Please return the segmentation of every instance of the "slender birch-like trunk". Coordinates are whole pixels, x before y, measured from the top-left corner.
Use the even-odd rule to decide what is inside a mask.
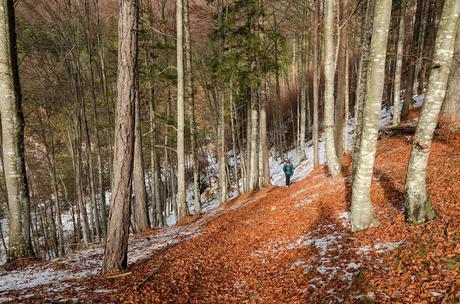
[[[319,112],[319,79],[320,75],[319,60],[319,53],[318,49],[320,49],[319,41],[318,32],[317,30],[313,30],[313,90],[313,126],[312,130],[313,146],[313,167],[316,168],[319,166],[319,118],[318,120]],[[311,15],[313,15],[313,27],[314,29],[318,28],[319,23],[320,5],[320,1],[315,1],[315,12]]]
[[[267,124],[266,99],[260,97],[259,122],[260,126],[259,127],[259,160],[259,183],[260,187],[265,187],[269,186],[271,182],[270,180],[269,159],[268,143],[267,132],[268,134]]]
[[[343,150],[344,154],[349,152],[348,136],[349,114],[350,101],[349,94],[349,87],[350,81],[349,77],[350,73],[349,64],[349,56],[348,49],[346,50],[345,67],[345,86],[344,91],[345,89],[344,95],[345,93],[344,100],[344,107],[343,128]]]
[[[3,162],[8,201],[9,245],[7,257],[9,262],[22,258],[35,256],[32,247],[30,231],[31,227],[30,200],[25,165],[24,152],[24,119],[21,107],[21,94],[18,69],[15,26],[14,0],[1,0],[0,5],[0,82],[2,89],[0,96],[0,111],[2,131],[2,140]]]
[[[335,146],[338,159],[342,159],[344,151],[344,135],[345,107],[346,92],[347,86],[346,65],[348,46],[347,27],[344,22],[347,17],[346,11],[348,4],[348,0],[338,0],[339,14],[337,19],[340,23],[344,23],[341,27],[339,30],[339,42],[337,46],[338,53],[337,54],[337,91],[335,103],[335,112],[334,110],[335,120],[334,122],[335,126]]]
[[[352,204],[351,208],[352,216],[352,230],[355,231],[364,229],[376,225],[373,207],[370,198],[370,193],[378,135],[378,123],[384,86],[386,54],[391,14],[392,0],[377,0],[376,3],[370,54],[370,60],[368,76],[366,101],[364,107],[363,127],[361,143],[358,156],[359,160],[352,188]]]
[[[405,196],[405,212],[407,222],[415,224],[422,223],[433,220],[436,216],[436,214],[432,207],[430,198],[427,190],[426,179],[428,159],[434,131],[436,126],[438,117],[445,95],[452,62],[456,35],[459,23],[460,9],[460,1],[456,0],[446,0],[444,6],[440,25],[437,36],[432,69],[421,115],[417,126],[406,177]]]
[[[413,30],[412,40],[409,46],[408,66],[406,80],[406,89],[404,99],[404,103],[402,108],[401,115],[404,119],[409,114],[409,110],[413,108],[414,82],[416,74],[416,64],[418,61],[418,56],[419,52],[418,49],[422,46],[419,40],[420,36],[421,25],[423,9],[423,2],[426,0],[417,0],[416,13],[414,25]]]
[[[325,43],[325,93],[324,120],[324,127],[326,135],[326,148],[327,166],[332,177],[339,175],[341,170],[338,158],[337,157],[334,140],[334,77],[335,73],[334,52],[334,35],[333,31],[334,25],[334,0],[326,0],[325,5],[325,23],[324,27]]]
[[[306,134],[307,96],[306,81],[307,83],[306,70],[306,33],[301,34],[302,40],[301,45],[299,65],[300,81],[300,112],[299,125],[300,123],[299,132],[299,136],[298,140],[299,144],[300,162],[306,159],[306,150],[305,152],[306,144],[305,140],[306,138]]]
[[[197,140],[195,114],[195,100],[193,84],[192,57],[192,47],[190,31],[189,8],[189,0],[184,0],[184,43],[186,75],[186,96],[188,103],[190,126],[190,134],[191,152],[193,176],[194,206],[195,214],[200,214],[202,211],[201,206],[200,183],[199,167],[196,143]]]
[[[177,215],[176,213],[177,222],[180,222],[186,215],[186,209],[187,211],[186,202],[185,167],[185,118],[184,95],[184,58],[183,35],[183,0],[176,0],[176,34],[177,70],[177,160],[178,164],[177,169]]]
[[[219,177],[219,200],[220,204],[224,203],[227,198],[227,188],[226,165],[226,160],[225,137],[225,90],[219,93],[219,100],[218,104],[219,108],[218,113],[219,111],[218,132],[218,155]]]
[[[137,83],[138,29],[139,8],[137,0],[119,0],[119,44],[117,90],[117,104],[116,113],[113,168],[113,178],[108,231],[103,262],[103,272],[106,273],[115,270],[121,270],[126,268],[128,264],[127,254],[130,218],[130,205],[132,193],[132,177],[134,158],[135,126],[135,100],[138,93]]]
[[[258,152],[259,119],[258,110],[259,106],[257,93],[251,92],[250,120],[250,129],[249,127],[250,135],[249,140],[250,150],[249,154],[250,158],[249,163],[249,191],[257,190],[258,184],[259,169],[258,164]],[[254,91],[254,88],[250,90]]]
[[[402,107],[401,102],[401,82],[403,58],[404,47],[405,33],[405,18],[406,4],[406,0],[401,0],[399,31],[398,38],[396,67],[395,71],[394,90],[394,102],[393,109],[394,107],[393,124],[395,127],[400,125],[400,120]]]

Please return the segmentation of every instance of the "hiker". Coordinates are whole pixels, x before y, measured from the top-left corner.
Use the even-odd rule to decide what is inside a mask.
[[[286,178],[286,186],[290,186],[291,182],[290,179],[294,172],[294,168],[290,160],[288,158],[285,163],[283,167],[283,170],[285,174]]]

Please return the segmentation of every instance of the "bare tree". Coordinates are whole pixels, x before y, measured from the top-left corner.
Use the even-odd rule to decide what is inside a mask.
[[[184,56],[183,33],[183,0],[176,0],[176,34],[177,36],[176,41],[177,63],[177,159],[178,163],[177,172],[177,185],[178,189],[177,204],[177,212],[176,216],[178,222],[186,216],[187,207],[186,207],[185,162],[185,122],[184,89]]]
[[[427,222],[435,218],[436,214],[432,207],[426,184],[427,167],[430,149],[434,132],[445,94],[452,62],[456,35],[458,27],[460,14],[460,1],[456,0],[446,0],[444,6],[440,25],[437,36],[432,69],[421,115],[418,124],[413,144],[406,178],[405,195],[405,212],[407,221],[414,224]]]
[[[391,12],[392,0],[377,0],[375,10],[370,59],[367,86],[367,94],[364,109],[362,136],[359,154],[353,156],[359,159],[353,180],[352,193],[352,230],[355,231],[365,229],[376,224],[374,217],[373,207],[370,198],[371,185],[378,135],[378,127],[379,117],[384,86],[385,68],[388,35],[391,17]]]
[[[334,0],[326,0],[324,32],[325,38],[325,88],[324,125],[326,136],[326,143],[327,165],[330,173],[332,177],[339,175],[341,170],[338,158],[337,157],[334,141],[334,77],[335,73],[334,52],[334,35],[333,31],[334,25]]]
[[[460,65],[460,26],[457,33],[457,37],[455,45],[454,59],[452,65],[449,77],[448,85],[446,94],[441,110],[441,114],[445,120],[446,119],[445,123],[449,124],[449,128],[454,129],[454,130],[460,128]]]
[[[405,21],[406,1],[402,0],[400,4],[400,20],[398,40],[397,49],[397,58],[395,74],[394,87],[394,103],[393,107],[394,109],[393,122],[393,126],[397,126],[400,124],[401,108],[401,77],[402,72],[403,56],[405,32]]]
[[[0,83],[2,87],[2,94],[0,94],[0,111],[2,131],[2,141],[3,163],[8,199],[9,237],[8,261],[13,261],[17,259],[34,256],[32,248],[30,231],[31,227],[29,192],[26,173],[24,155],[24,120],[21,105],[22,100],[20,86],[18,69],[15,25],[14,0],[1,0],[0,5]]]
[[[103,272],[107,273],[113,270],[119,270],[127,268],[127,255],[130,215],[130,205],[132,193],[132,176],[134,157],[135,125],[135,100],[138,93],[136,74],[138,51],[138,21],[139,13],[138,0],[119,0],[119,43],[118,66],[117,99],[113,168],[113,178],[108,231],[103,264]]]
[[[139,93],[137,91],[135,101],[135,136],[134,155],[133,176],[134,198],[135,199],[134,206],[135,227],[137,233],[145,231],[150,228],[150,224],[148,215],[147,196],[145,185],[144,162],[142,151],[142,134],[141,130],[140,107]]]

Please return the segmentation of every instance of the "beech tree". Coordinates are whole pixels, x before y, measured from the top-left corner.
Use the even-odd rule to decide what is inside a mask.
[[[176,0],[176,43],[177,63],[176,67],[177,71],[177,160],[178,164],[177,169],[177,212],[176,217],[178,222],[182,220],[186,215],[187,208],[186,203],[185,166],[185,117],[184,84],[184,55],[183,32],[183,0]]]
[[[353,156],[359,158],[353,180],[352,193],[352,204],[351,208],[352,216],[352,230],[355,231],[365,229],[375,225],[373,206],[370,199],[371,184],[378,136],[378,125],[384,85],[386,53],[391,14],[392,0],[376,0],[372,39],[370,50],[370,61],[368,75],[366,94],[366,99],[363,111],[363,118],[361,140],[359,153]]]
[[[0,94],[0,111],[2,135],[2,147],[3,165],[8,201],[9,240],[7,257],[10,262],[20,258],[33,257],[34,253],[32,248],[30,230],[31,232],[30,202],[24,155],[24,120],[21,105],[21,93],[18,69],[15,24],[14,0],[1,0],[0,5],[0,82],[2,88],[2,94]]]
[[[137,80],[138,34],[138,23],[139,13],[138,0],[119,0],[119,39],[118,62],[117,101],[115,124],[115,134],[113,168],[113,177],[108,230],[103,263],[103,272],[106,273],[115,270],[121,270],[127,267],[127,255],[131,206],[133,165],[134,161],[135,121],[135,110],[136,98],[138,93]]]
[[[405,35],[405,21],[406,1],[402,0],[400,4],[400,15],[399,30],[397,48],[397,59],[395,71],[394,90],[394,105],[393,122],[393,126],[399,126],[400,123],[401,109],[401,80],[402,73],[403,55]]]
[[[432,68],[427,91],[413,142],[406,178],[405,193],[405,212],[407,222],[414,224],[422,223],[433,220],[436,216],[427,189],[426,180],[428,159],[433,138],[433,135],[446,91],[453,57],[456,36],[458,28],[460,13],[460,1],[454,0],[445,0],[441,21],[436,40],[435,50]]]
[[[445,121],[443,122],[448,127],[454,130],[460,128],[460,28],[457,32],[457,36],[455,44],[454,58],[452,64],[449,76],[448,84],[446,94],[441,110],[441,115]]]
[[[324,126],[326,137],[326,146],[327,166],[332,177],[339,175],[341,170],[339,161],[337,157],[334,138],[335,138],[334,125],[334,77],[335,73],[334,48],[334,35],[333,31],[334,25],[334,0],[325,0],[325,22],[324,26],[325,46],[324,54],[325,59],[325,93],[324,100],[325,98],[324,115]]]

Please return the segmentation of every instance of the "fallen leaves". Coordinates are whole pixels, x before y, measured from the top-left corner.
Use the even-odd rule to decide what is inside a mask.
[[[402,209],[405,174],[411,146],[402,136],[392,136],[379,144],[371,197],[381,226],[352,234],[349,227],[348,205],[351,193],[349,176],[333,179],[328,178],[324,168],[314,170],[309,177],[288,187],[272,187],[244,195],[225,204],[224,211],[206,220],[200,217],[188,218],[180,224],[183,229],[202,221],[202,233],[192,238],[186,238],[172,246],[153,252],[149,259],[141,259],[129,269],[130,274],[114,279],[100,277],[68,282],[69,287],[53,294],[40,288],[28,291],[43,302],[59,299],[76,299],[80,302],[119,303],[352,303],[454,303],[460,296],[460,136],[450,134],[449,141],[435,139],[431,148],[428,177],[430,195],[439,218],[432,223],[416,226],[405,225]],[[162,230],[152,230],[147,234],[155,235]],[[110,290],[105,293],[94,290]]]

